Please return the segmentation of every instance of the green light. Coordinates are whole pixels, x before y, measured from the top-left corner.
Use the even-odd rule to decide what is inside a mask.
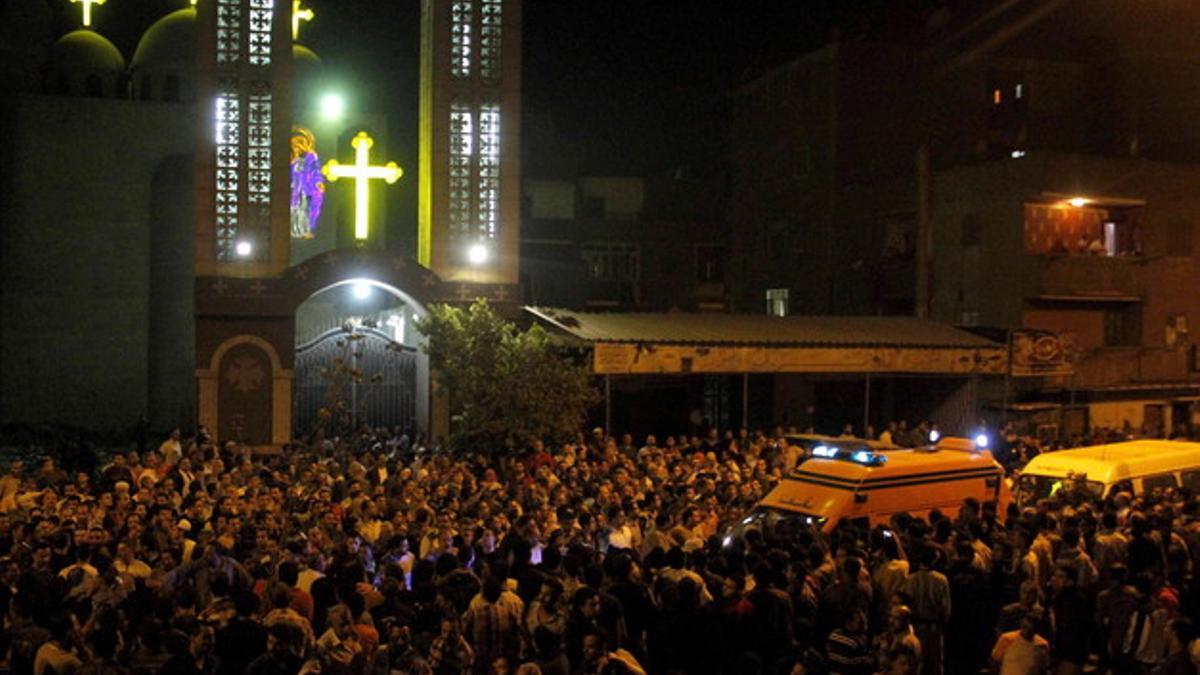
[[[345,110],[345,104],[344,100],[340,95],[334,94],[327,94],[320,99],[319,108],[320,114],[322,118],[328,121],[338,121],[343,117]]]

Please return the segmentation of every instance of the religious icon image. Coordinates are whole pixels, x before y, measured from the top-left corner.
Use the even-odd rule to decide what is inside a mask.
[[[291,156],[290,164],[291,186],[290,215],[291,237],[298,239],[312,239],[315,235],[325,196],[325,179],[322,173],[318,155],[315,149],[315,137],[311,131],[302,127],[295,127],[290,138]]]

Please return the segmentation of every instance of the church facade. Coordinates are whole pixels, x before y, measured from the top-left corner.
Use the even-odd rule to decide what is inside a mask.
[[[365,114],[331,122],[295,102],[320,80],[321,59],[297,42],[297,33],[314,12],[300,4],[265,0],[201,0],[193,6],[167,13],[145,32],[128,62],[117,47],[86,25],[49,45],[36,77],[11,78],[0,111],[0,154],[11,168],[0,187],[0,422],[51,423],[94,429],[129,427],[144,417],[154,429],[203,424],[219,438],[255,445],[279,445],[322,426],[369,423],[436,435],[444,426],[414,323],[433,302],[467,302],[481,296],[502,304],[517,301],[519,202],[519,0],[425,0],[422,5],[419,167],[400,167],[390,160],[385,120]],[[382,235],[388,217],[382,191],[397,181],[418,181],[418,249],[405,250]]]

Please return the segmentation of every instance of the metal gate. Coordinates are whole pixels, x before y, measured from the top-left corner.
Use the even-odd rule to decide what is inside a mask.
[[[364,424],[374,427],[399,427],[410,435],[415,431],[417,358],[416,349],[394,342],[387,333],[371,327],[358,327],[332,329],[296,348],[294,418],[297,435],[307,435],[323,424],[327,435],[340,434]]]

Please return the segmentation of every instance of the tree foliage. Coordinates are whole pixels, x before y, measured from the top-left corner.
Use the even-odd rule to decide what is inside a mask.
[[[435,304],[417,326],[427,339],[422,349],[428,354],[439,390],[448,396],[451,419],[451,446],[460,449],[490,451],[526,446],[535,439],[556,439],[570,436],[579,430],[588,410],[599,399],[587,368],[573,361],[550,334],[536,325],[525,331],[496,314],[483,299],[466,308]]]

